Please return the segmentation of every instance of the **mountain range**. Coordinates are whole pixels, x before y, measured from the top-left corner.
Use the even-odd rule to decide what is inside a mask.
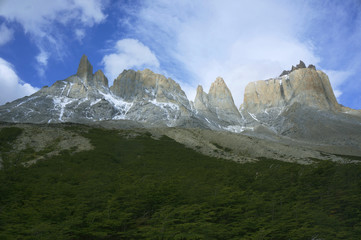
[[[328,76],[323,72],[318,70],[312,65],[306,66],[302,61],[290,70],[284,72],[278,77],[249,83],[246,87],[243,103],[239,108],[235,105],[233,97],[224,80],[220,76],[215,80],[207,93],[199,85],[194,101],[188,100],[186,94],[174,80],[146,69],[142,71],[125,70],[114,80],[114,84],[109,87],[107,78],[101,70],[95,72],[86,55],[82,55],[77,73],[63,80],[57,81],[50,87],[44,87],[32,95],[21,98],[0,107],[0,121],[16,123],[57,123],[68,122],[107,125],[119,128],[164,128],[173,127],[191,129],[204,129],[217,130],[244,134],[277,141],[281,138],[321,145],[336,146],[352,154],[361,155],[361,111],[348,108],[339,104],[333,92]]]
[[[75,74],[33,94],[0,106],[0,239],[358,239],[361,232],[361,181],[361,111],[344,107],[337,102],[327,75],[312,65],[307,66],[302,62],[281,73],[279,77],[249,83],[246,87],[243,103],[239,108],[234,104],[233,97],[224,80],[218,76],[207,93],[198,85],[195,101],[189,101],[180,86],[172,79],[146,69],[142,71],[125,70],[116,78],[112,87],[101,70],[95,72],[84,54]]]

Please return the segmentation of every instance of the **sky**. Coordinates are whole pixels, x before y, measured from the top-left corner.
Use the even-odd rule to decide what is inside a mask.
[[[49,86],[58,80],[62,80],[76,73],[81,56],[86,53],[95,71],[101,69],[108,78],[111,86],[116,77],[125,69],[142,70],[146,68],[171,78],[178,82],[190,100],[194,100],[197,86],[201,84],[207,93],[212,82],[219,76],[223,78],[230,89],[237,107],[243,102],[243,93],[247,83],[279,76],[283,70],[288,70],[301,60],[307,64],[312,64],[327,74],[339,103],[355,109],[361,109],[361,0],[292,0],[143,0],[0,0],[0,104],[4,104],[26,95],[30,95],[45,85]]]

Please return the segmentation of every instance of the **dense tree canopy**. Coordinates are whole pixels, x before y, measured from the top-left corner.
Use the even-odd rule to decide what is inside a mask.
[[[12,154],[11,143],[22,131],[15,128],[3,128],[0,133],[1,152],[4,166],[0,173],[0,239],[7,239],[358,239],[361,234],[361,166],[357,164],[341,164],[325,161],[321,161],[312,165],[301,165],[262,158],[258,162],[242,164],[202,155],[166,137],[156,140],[148,134],[142,134],[133,138],[125,138],[121,131],[98,129],[91,129],[82,133],[95,146],[93,150],[74,153],[64,150],[60,155],[49,158],[29,167],[23,167],[20,163],[29,155],[42,154],[26,149],[19,158]],[[83,127],[77,126],[71,130],[78,131]]]

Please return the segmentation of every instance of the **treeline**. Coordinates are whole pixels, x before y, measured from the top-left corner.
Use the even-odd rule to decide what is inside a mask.
[[[11,142],[22,132],[13,128],[6,130],[2,129],[0,133],[3,161],[6,166],[0,172],[0,239],[358,239],[361,235],[361,168],[359,164],[340,164],[324,161],[311,165],[300,165],[268,159],[263,159],[255,163],[240,164],[220,159],[211,158],[200,154],[166,137],[154,141],[148,133],[134,138],[125,138],[121,131],[113,131],[101,129],[93,129],[82,134],[90,139],[95,148],[93,150],[76,153],[64,150],[60,155],[39,162],[31,167],[26,168],[17,163],[22,160],[11,159]],[[72,127],[73,131],[81,130],[80,126]]]

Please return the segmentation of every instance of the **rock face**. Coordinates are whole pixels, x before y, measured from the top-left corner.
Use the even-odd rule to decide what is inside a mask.
[[[236,108],[231,93],[223,79],[219,77],[212,83],[208,93],[204,92],[202,86],[198,86],[197,93],[194,103],[189,101],[180,86],[174,80],[155,73],[148,69],[142,71],[124,70],[115,80],[113,85],[109,88],[107,79],[100,69],[96,73],[85,55],[81,58],[77,73],[64,80],[57,81],[50,87],[44,87],[33,95],[16,100],[0,107],[0,121],[40,123],[75,122],[79,123],[100,122],[100,124],[118,124],[120,120],[126,120],[128,126],[204,128],[237,132],[249,131],[260,136],[283,135],[294,138],[336,142],[344,139],[358,147],[361,133],[360,111],[349,109],[338,104],[326,74],[318,70],[312,65],[307,68],[302,61],[281,77],[249,83],[245,89],[244,102],[240,110]]]
[[[86,55],[83,55],[80,61],[80,62],[76,75],[82,79],[87,79],[87,78],[92,76],[93,74],[93,68],[88,59]]]
[[[306,66],[304,62],[300,60],[299,64],[297,64],[295,68],[295,66],[292,66],[291,70],[285,70],[281,73],[280,77],[285,76],[283,75],[287,75],[289,74],[295,70],[299,69],[306,68]],[[308,68],[312,68],[312,69],[316,70],[315,66],[311,64],[311,65],[308,66]]]
[[[339,111],[340,107],[333,92],[330,82],[326,74],[321,71],[317,71],[312,68],[300,68],[293,71],[288,75],[284,75],[281,77],[263,81],[251,82],[246,86],[243,107],[249,112],[255,114],[264,112],[273,109],[281,109],[292,104],[297,102],[315,108],[324,110]]]
[[[154,73],[148,69],[143,70],[144,71],[125,70],[114,80],[114,85],[110,88],[113,94],[122,98],[127,101],[144,100],[156,100],[161,102],[172,100],[170,101],[178,102],[188,107],[189,109],[189,103],[187,98],[185,94],[181,88],[178,83],[171,79],[159,74]]]
[[[346,108],[338,104],[327,75],[321,71],[317,71],[312,64],[307,69],[303,62],[292,69],[289,73],[280,77],[263,81],[251,82],[246,86],[243,105],[241,107],[241,112],[247,121],[245,125],[254,127],[261,126],[271,130],[280,135],[284,135],[293,138],[314,142],[341,145],[350,144],[353,146],[360,146],[359,141],[361,134],[361,120],[358,111]]]
[[[234,103],[234,101],[230,91],[222,78],[218,77],[212,84],[208,94],[204,92],[202,86],[198,86],[196,96],[194,102],[194,107],[198,115],[202,117],[208,121],[212,121],[217,123],[221,121],[223,124],[221,125],[242,125],[242,120],[241,116]]]
[[[160,125],[165,121],[168,126],[175,126],[180,124],[192,115],[190,104],[184,92],[179,85],[179,84],[170,78],[167,78],[162,75],[154,73],[148,69],[141,71],[125,70],[115,79],[114,84],[110,89],[113,95],[122,99],[127,102],[132,102],[133,106],[127,114],[127,118],[138,121],[145,121],[145,119],[155,125]]]
[[[179,85],[179,84],[170,78],[167,78],[162,75],[154,73],[150,69],[146,69],[142,71],[125,70],[115,79],[114,84],[110,89],[113,94],[127,101],[144,101],[157,102],[161,103],[168,102],[176,104],[185,108],[190,109],[189,102],[184,92]]]
[[[0,107],[0,121],[15,122],[47,123],[60,122],[81,122],[79,123],[107,120],[131,120],[149,126],[159,127],[164,126],[203,127],[208,128],[209,123],[195,114],[185,94],[178,84],[173,80],[162,75],[154,73],[148,69],[141,71],[126,70],[121,73],[115,81],[113,86],[109,88],[107,79],[100,69],[93,75],[93,68],[85,55],[83,55],[76,74],[71,76],[64,80],[57,81],[50,87],[45,87],[29,97],[25,97],[4,105]],[[212,128],[219,125],[212,123]]]
[[[0,107],[0,119],[3,121],[40,123],[61,122],[69,121],[72,122],[90,122],[96,120],[103,120],[122,113],[123,109],[118,109],[114,108],[113,104],[105,100],[105,96],[110,96],[108,85],[108,81],[101,70],[93,74],[93,68],[85,55],[83,55],[76,74],[71,76],[64,80],[57,81],[50,87],[45,87],[29,97],[25,97]]]

